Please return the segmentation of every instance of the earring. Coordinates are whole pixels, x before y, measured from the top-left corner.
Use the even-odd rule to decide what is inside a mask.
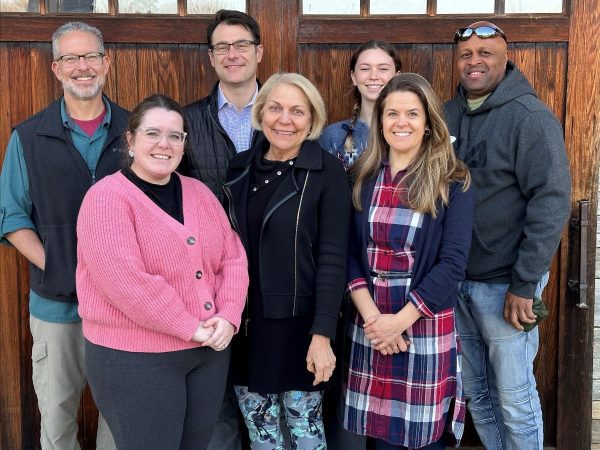
[[[309,130],[308,134],[307,132],[307,137],[311,135],[312,130]]]
[[[429,136],[431,134],[431,130],[428,128],[426,128],[424,132],[424,136]]]
[[[133,158],[134,157],[134,153],[132,148],[131,147],[128,151],[128,153],[129,157]]]

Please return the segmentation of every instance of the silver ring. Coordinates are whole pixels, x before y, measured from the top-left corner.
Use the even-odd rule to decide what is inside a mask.
[[[226,344],[223,344],[221,347],[221,349],[225,349],[226,348]]]

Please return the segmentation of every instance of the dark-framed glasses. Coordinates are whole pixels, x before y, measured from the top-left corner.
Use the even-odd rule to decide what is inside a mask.
[[[505,41],[507,40],[505,35],[503,31],[495,26],[486,25],[473,28],[469,27],[463,28],[458,29],[455,34],[454,39],[455,44],[459,41],[465,41],[472,37],[474,33],[478,37],[482,39],[486,39],[493,38],[498,36],[502,37]]]
[[[81,58],[85,60],[88,65],[93,66],[99,65],[102,61],[104,54],[100,52],[91,52],[85,54],[79,55],[69,54],[63,55],[57,58],[56,61],[60,61],[66,67],[70,68],[74,67],[78,65]]]
[[[156,144],[162,141],[163,137],[166,137],[168,143],[175,146],[182,145],[186,139],[187,133],[178,131],[171,131],[163,132],[156,128],[139,128],[144,139],[146,141],[150,143]]]
[[[250,49],[252,45],[258,45],[258,42],[253,41],[249,40],[239,40],[232,43],[217,43],[211,46],[210,48],[213,53],[219,55],[224,55],[228,53],[231,46],[238,52],[242,53],[246,52]]]

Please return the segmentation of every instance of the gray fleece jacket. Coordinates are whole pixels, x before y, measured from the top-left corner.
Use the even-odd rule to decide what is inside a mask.
[[[476,198],[473,238],[466,274],[466,279],[490,283],[508,283],[511,293],[527,298],[533,297],[537,283],[549,267],[560,240],[562,230],[570,212],[570,177],[561,125],[550,111],[538,98],[526,79],[513,63],[509,61],[505,77],[479,108],[469,112],[466,102],[466,93],[460,85],[456,96],[444,105],[450,134],[456,138],[454,145],[458,157],[466,163],[472,175]]]

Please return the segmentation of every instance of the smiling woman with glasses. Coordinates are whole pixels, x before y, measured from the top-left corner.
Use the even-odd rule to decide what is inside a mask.
[[[218,416],[225,387],[230,356],[229,344],[239,325],[248,283],[246,256],[238,236],[233,232],[221,204],[210,190],[199,181],[174,173],[185,150],[187,125],[180,104],[163,95],[153,95],[138,105],[131,114],[125,135],[127,167],[95,184],[83,201],[78,220],[78,264],[76,281],[86,347],[86,363],[89,381],[96,403],[113,433],[117,448],[155,450],[183,448],[203,449],[207,445]]]

